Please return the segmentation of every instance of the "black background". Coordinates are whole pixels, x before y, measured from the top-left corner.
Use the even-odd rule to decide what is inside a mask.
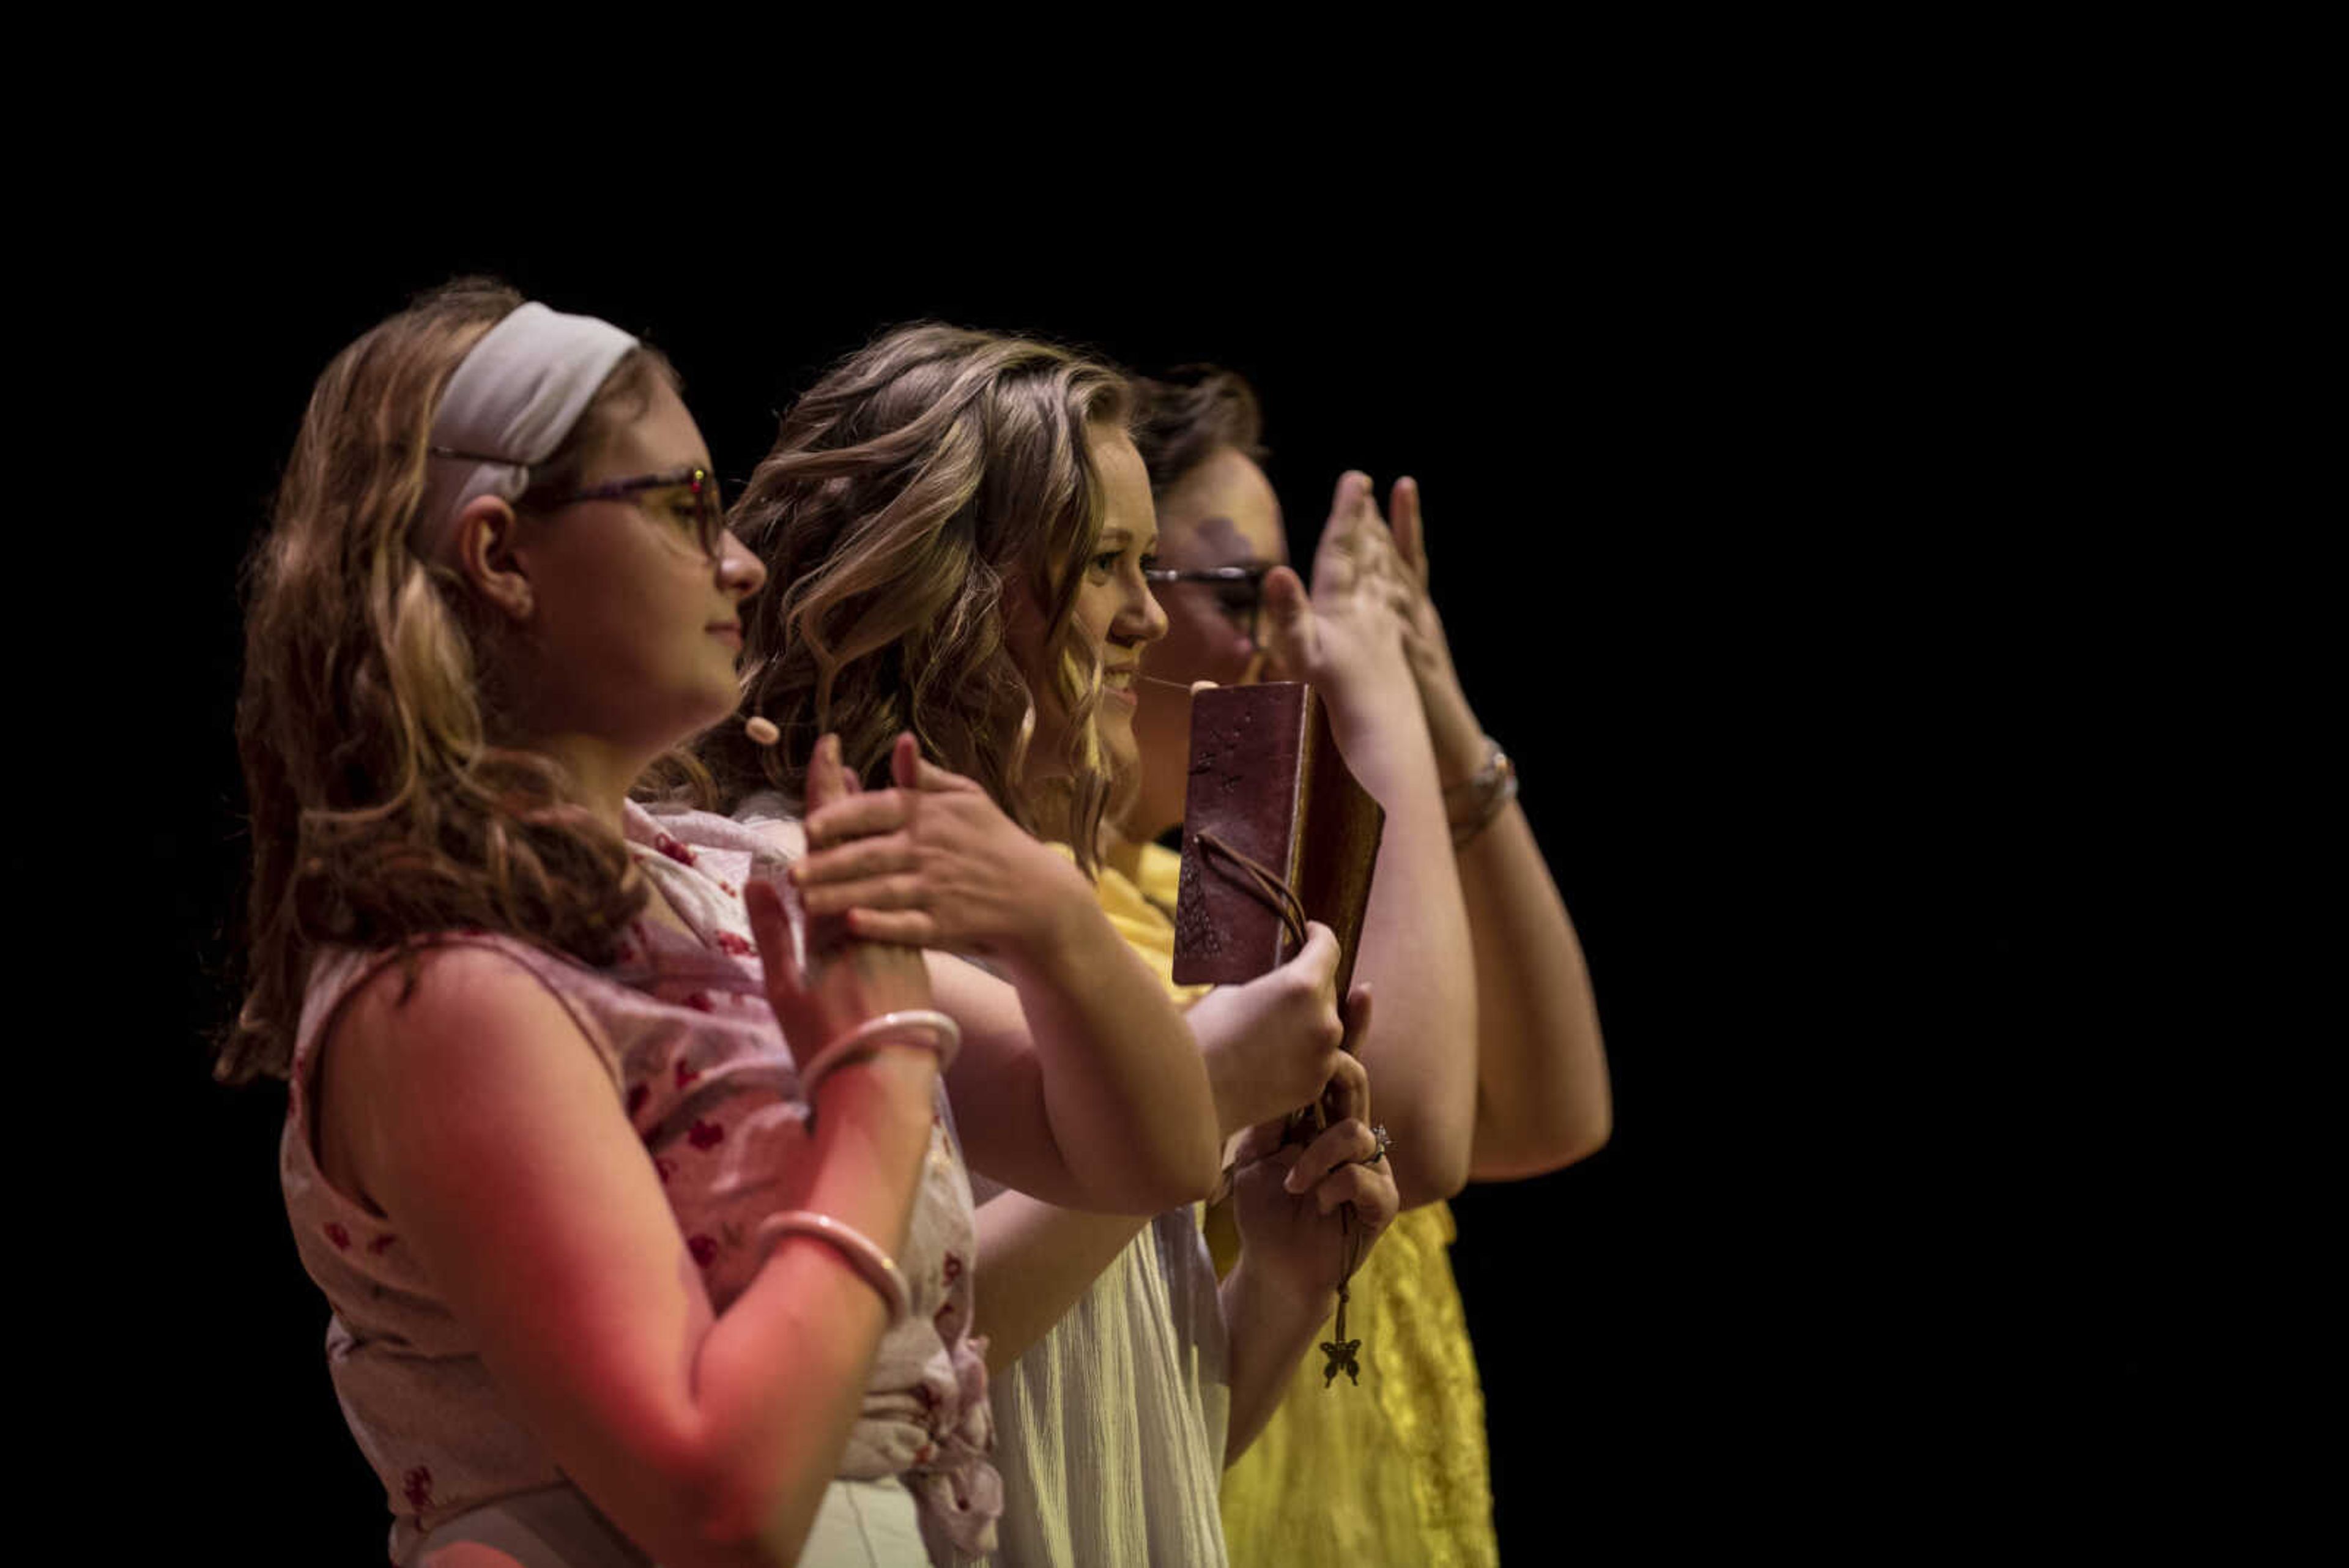
[[[1437,596],[1471,701],[1520,764],[1524,804],[1586,940],[1616,1077],[1615,1140],[1581,1168],[1460,1198],[1455,1262],[1484,1376],[1505,1561],[1549,1561],[1557,1540],[1942,1539],[2027,1496],[2122,1496],[2147,1425],[2153,1141],[2121,1089],[2069,1121],[2085,1020],[2066,999],[2091,820],[2071,763],[2095,720],[2076,623],[2088,538],[2064,522],[2083,278],[2006,265],[2007,232],[1806,213],[1768,182],[1596,194],[1528,164],[1509,203],[1449,202],[1433,169],[1402,197],[1121,223],[1079,204],[907,232],[823,211],[761,242],[719,244],[694,211],[534,223],[493,238],[305,233],[290,246],[236,221],[185,227],[140,303],[142,340],[100,381],[151,389],[112,494],[133,559],[116,568],[103,699],[80,705],[137,755],[101,846],[58,835],[90,884],[98,930],[134,929],[140,963],[91,975],[125,1043],[101,1094],[111,1179],[90,1247],[138,1241],[134,1284],[89,1280],[93,1429],[148,1480],[132,1532],[231,1519],[265,1561],[365,1563],[381,1551],[383,1501],[336,1412],[320,1348],[326,1314],[287,1240],[274,1160],[283,1093],[210,1084],[204,1037],[234,1009],[233,902],[244,866],[231,719],[240,652],[237,576],[314,378],[336,349],[424,286],[476,271],[649,337],[673,358],[722,472],[746,474],[794,392],[878,329],[916,317],[1053,336],[1139,369],[1210,358],[1247,373],[1266,402],[1271,472],[1304,560],[1343,466],[1422,480]]]

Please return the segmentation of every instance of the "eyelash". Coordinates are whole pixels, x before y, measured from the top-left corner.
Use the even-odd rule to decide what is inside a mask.
[[[1105,552],[1094,557],[1092,563],[1092,568],[1104,575],[1113,574],[1123,551]],[[1140,558],[1139,568],[1146,572],[1157,567],[1159,557],[1154,554],[1146,554]]]

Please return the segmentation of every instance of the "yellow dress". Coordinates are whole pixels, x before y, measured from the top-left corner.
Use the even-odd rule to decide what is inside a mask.
[[[1492,1568],[1497,1562],[1481,1387],[1447,1250],[1456,1232],[1447,1205],[1438,1202],[1402,1214],[1359,1269],[1350,1289],[1349,1335],[1363,1340],[1361,1385],[1323,1386],[1320,1354],[1309,1351],[1282,1402],[1247,1455],[1226,1471],[1220,1497],[1231,1568]],[[1102,906],[1119,932],[1156,968],[1180,999],[1206,989],[1172,987],[1173,925],[1180,857],[1154,844],[1144,846],[1135,881],[1105,867],[1098,887]],[[1208,1214],[1207,1236],[1221,1273],[1237,1254],[1227,1206]]]

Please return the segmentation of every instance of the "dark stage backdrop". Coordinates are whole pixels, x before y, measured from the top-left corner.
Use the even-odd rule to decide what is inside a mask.
[[[1484,227],[1473,239],[1322,235],[1303,217],[1210,243],[1100,249],[1080,232],[1050,266],[997,258],[984,233],[923,257],[838,232],[721,253],[698,223],[622,225],[518,248],[353,245],[292,263],[191,261],[160,305],[191,368],[135,505],[143,567],[129,595],[146,659],[122,682],[166,680],[139,743],[162,768],[129,818],[159,961],[121,991],[140,1047],[116,1089],[168,1205],[144,1210],[141,1311],[166,1383],[159,1517],[238,1520],[237,1537],[305,1563],[375,1561],[386,1524],[381,1495],[340,1423],[321,1355],[326,1312],[287,1240],[274,1166],[283,1093],[212,1085],[202,1041],[233,1009],[232,917],[244,857],[230,718],[241,650],[236,578],[314,377],[337,348],[418,290],[462,272],[493,272],[562,309],[602,314],[668,351],[724,474],[739,481],[765,451],[777,412],[830,361],[890,324],[919,317],[1056,337],[1141,369],[1207,358],[1244,370],[1260,389],[1293,551],[1307,559],[1340,469],[1422,480],[1438,601],[1478,713],[1519,762],[1524,804],[1586,940],[1614,1065],[1619,1120],[1612,1146],[1578,1169],[1460,1197],[1455,1263],[1483,1368],[1505,1560],[1553,1561],[1559,1533],[1663,1542],[1840,1512],[1835,1499],[1907,1472],[1916,1414],[1969,1401],[1966,1345],[1911,1321],[1972,1300],[1979,1281],[1917,1258],[1958,1235],[1909,1192],[1892,1151],[1925,1137],[1907,1065],[2003,1012],[2007,1050],[2029,1029],[2031,900],[1996,898],[2017,820],[1988,699],[2033,659],[2030,597],[2000,570],[2009,518],[1981,514],[1942,458],[1953,394],[1920,403],[1900,364],[1954,349],[1981,321],[1826,317],[1831,284],[1622,230],[1603,263],[1564,255],[1537,225]],[[1970,681],[1897,663],[1901,634],[1985,597],[2013,635],[1972,641]],[[1974,981],[1918,992],[1902,967],[1922,955]],[[1939,741],[1920,749],[1905,722],[1922,714]]]

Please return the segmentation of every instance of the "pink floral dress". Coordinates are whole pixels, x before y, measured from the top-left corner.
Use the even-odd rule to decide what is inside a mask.
[[[494,950],[535,978],[570,1013],[645,1144],[717,1311],[724,1311],[753,1278],[762,1260],[753,1239],[760,1220],[780,1206],[771,1148],[802,1107],[792,1054],[768,1004],[740,892],[746,878],[781,862],[758,832],[703,813],[653,817],[631,805],[626,826],[632,850],[695,935],[638,922],[614,966],[599,971],[509,937],[451,932],[431,940]],[[324,954],[312,975],[297,1039],[280,1177],[299,1254],[333,1309],[326,1343],[330,1372],[353,1435],[383,1481],[394,1517],[390,1554],[403,1562],[435,1527],[500,1498],[565,1483],[545,1452],[508,1410],[470,1337],[392,1227],[328,1184],[316,1166],[310,1102],[319,1042],[345,998],[398,956],[392,951]],[[914,1496],[932,1556],[944,1562],[990,1551],[1001,1486],[988,1457],[993,1440],[980,1340],[971,1337],[974,1234],[970,1189],[943,1094],[901,1266],[911,1288],[914,1314],[883,1338],[839,1473],[855,1480],[900,1476]]]

